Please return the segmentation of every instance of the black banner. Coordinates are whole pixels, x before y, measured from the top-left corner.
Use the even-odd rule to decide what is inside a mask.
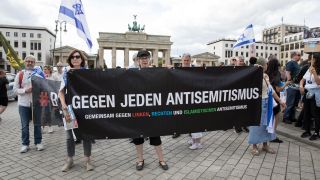
[[[84,133],[95,136],[97,138],[116,138],[139,137],[166,135],[177,133],[185,133],[227,129],[237,126],[259,125],[260,120],[261,106],[262,68],[254,67],[216,67],[200,68],[184,68],[172,69],[160,68],[132,69],[113,69],[104,71],[98,70],[80,70],[70,71],[68,74],[67,92],[68,90],[68,101],[72,106],[79,123],[79,129]]]
[[[41,78],[36,76],[32,76],[32,93],[33,101],[32,105],[33,109],[33,119],[35,124],[41,124],[42,126],[55,125],[59,125],[59,126],[63,125],[62,117],[59,109],[61,108],[60,102],[58,97],[58,93],[60,88],[60,82],[58,81],[49,80]]]

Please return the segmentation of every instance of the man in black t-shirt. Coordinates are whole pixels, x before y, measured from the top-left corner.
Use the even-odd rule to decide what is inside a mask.
[[[0,69],[0,121],[2,120],[1,118],[1,114],[5,111],[8,104],[7,87],[6,87],[9,83],[6,77],[5,71]]]
[[[283,121],[286,123],[290,124],[294,121],[295,115],[295,107],[298,103],[300,98],[299,86],[299,82],[297,80],[297,76],[300,71],[300,66],[299,68],[298,61],[300,60],[301,54],[298,52],[292,52],[291,54],[291,58],[292,60],[287,63],[286,66],[286,80],[288,81],[292,81],[292,82],[288,87],[287,91],[286,106],[285,112],[283,117]]]

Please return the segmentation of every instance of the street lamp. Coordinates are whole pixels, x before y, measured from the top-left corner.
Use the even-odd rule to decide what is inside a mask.
[[[60,29],[60,48],[62,47],[62,29],[65,33],[66,31],[67,33],[66,24],[68,22],[64,21],[55,20],[56,25],[55,32],[57,36],[57,33]],[[53,58],[55,58],[54,55],[56,41],[56,37],[54,43]],[[59,61],[62,62],[62,51],[60,50],[60,57]],[[64,26],[64,31],[63,28],[63,24]],[[59,29],[58,31],[58,27],[59,25]]]

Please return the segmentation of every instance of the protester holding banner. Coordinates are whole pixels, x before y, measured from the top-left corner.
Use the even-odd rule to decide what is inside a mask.
[[[7,87],[7,86],[9,83],[7,77],[6,79],[6,74],[4,70],[0,69],[0,121],[2,120],[1,115],[6,109],[6,108],[8,104]]]
[[[189,147],[189,149],[194,150],[198,149],[202,149],[201,140],[202,136],[203,136],[202,132],[194,132],[196,133],[191,133],[191,140],[188,141],[188,144],[192,146]],[[185,53],[182,55],[181,62],[182,63],[181,67],[192,67],[191,62],[191,55],[189,53]]]
[[[24,153],[28,151],[29,149],[29,123],[32,118],[32,110],[31,106],[32,100],[32,95],[31,76],[35,75],[38,73],[42,73],[37,68],[34,72],[35,61],[35,57],[31,55],[26,57],[24,61],[25,65],[25,69],[21,71],[17,74],[15,78],[13,90],[18,96],[18,104],[20,119],[21,117],[22,134],[21,139],[22,137],[22,146],[20,150],[20,153]],[[44,149],[43,145],[41,144],[42,138],[41,130],[41,126],[40,122],[39,124],[34,122],[34,142],[38,151],[40,151]]]
[[[150,141],[150,145],[153,145],[155,148],[155,150],[159,159],[159,163],[160,167],[164,170],[168,170],[168,165],[165,163],[163,155],[162,148],[161,144],[162,144],[160,136],[156,136],[158,137],[150,137],[149,140]],[[142,137],[138,138],[134,138],[133,140],[134,145],[135,144],[137,155],[137,159],[136,168],[138,171],[142,170],[144,166],[143,149],[144,138]],[[150,54],[148,51],[144,50],[140,50],[137,55],[138,61],[139,59],[140,68],[149,68]]]
[[[315,140],[319,138],[320,138],[319,132],[320,128],[320,53],[315,53],[311,61],[311,65],[310,67],[305,74],[300,82],[300,90],[301,94],[304,94],[306,98],[305,100],[304,107],[304,117],[303,119],[305,132],[300,136],[304,138],[311,136],[309,140]],[[315,123],[315,130],[313,134],[311,135],[311,119],[313,116]]]
[[[62,167],[62,172],[66,172],[72,168],[73,164],[73,157],[75,154],[75,144],[74,133],[73,129],[71,129],[66,131],[67,157],[68,155],[66,164]],[[84,69],[85,63],[85,57],[81,51],[76,49],[71,52],[67,59],[67,62],[70,67],[69,69]],[[86,164],[86,170],[91,172],[94,168],[92,164],[91,165],[90,155],[91,157],[92,140],[84,135],[80,134],[80,132],[76,133],[76,138],[81,138],[83,141],[83,145],[84,153]],[[65,73],[63,79],[64,79],[61,83],[61,89],[60,87],[59,97],[61,102],[62,108],[64,112],[66,121],[70,121],[70,111],[68,111],[68,106],[71,102],[67,102],[66,95],[67,73]]]
[[[46,116],[42,116],[46,119],[43,120],[45,124],[49,125],[48,126],[48,133],[53,133],[54,130],[52,126],[51,125],[52,118],[51,113],[49,106],[47,106],[44,111],[45,115]],[[45,73],[45,78],[49,80],[54,80],[53,76],[52,75],[52,70],[51,66],[47,65],[43,67],[44,75]],[[44,132],[45,127],[46,126],[42,126],[43,130]]]
[[[276,137],[274,126],[274,117],[273,112],[272,110],[274,105],[273,103],[274,99],[278,102],[280,102],[281,106],[285,107],[285,103],[281,101],[279,97],[275,92],[270,84],[268,75],[264,73],[263,76],[262,83],[262,103],[261,101],[262,108],[261,113],[260,126],[250,126],[249,129],[249,144],[253,144],[253,149],[251,150],[251,154],[254,155],[259,155],[259,151],[258,146],[259,143],[263,143],[262,151],[273,154],[276,153],[273,149],[271,149],[267,142],[275,139]],[[257,64],[263,67],[263,71],[265,72],[267,69],[267,60],[261,57],[257,59]]]
[[[239,56],[237,57],[236,58],[236,62],[235,66],[246,66],[246,64],[243,56]],[[249,132],[248,128],[246,126],[240,127],[235,126],[235,132],[239,134],[240,133],[244,131],[247,132]]]

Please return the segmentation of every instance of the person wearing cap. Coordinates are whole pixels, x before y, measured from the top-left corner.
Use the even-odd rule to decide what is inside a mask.
[[[156,136],[158,137],[151,137],[149,138],[150,144],[151,145],[155,147],[155,150],[157,155],[159,159],[159,166],[164,170],[168,170],[168,165],[165,163],[163,155],[162,148],[161,144],[162,144],[160,136]],[[136,168],[138,171],[142,170],[144,166],[143,149],[144,138],[142,137],[138,138],[134,138],[133,141],[133,142],[135,145],[136,150],[137,154],[137,159]],[[138,60],[140,68],[147,68],[149,67],[150,59],[150,54],[148,51],[144,50],[140,50],[137,55]]]
[[[133,57],[132,58],[132,59],[134,63],[128,67],[129,69],[134,68],[139,68],[139,62],[137,57],[137,53],[134,53]]]
[[[261,57],[259,57],[257,61],[257,65],[261,66],[263,68],[262,91],[261,113],[260,124],[259,126],[250,126],[249,129],[248,143],[252,145],[251,154],[255,156],[259,155],[260,151],[258,147],[258,144],[262,143],[263,145],[261,150],[266,152],[267,153],[274,154],[277,152],[271,148],[268,144],[268,141],[274,140],[276,138],[275,129],[274,132],[267,130],[268,125],[268,112],[270,108],[268,104],[271,100],[269,98],[273,98],[278,102],[279,102],[281,106],[285,107],[285,103],[281,101],[279,97],[273,89],[271,84],[270,84],[268,75],[265,73],[267,69],[267,60]],[[271,108],[273,108],[272,105]]]

